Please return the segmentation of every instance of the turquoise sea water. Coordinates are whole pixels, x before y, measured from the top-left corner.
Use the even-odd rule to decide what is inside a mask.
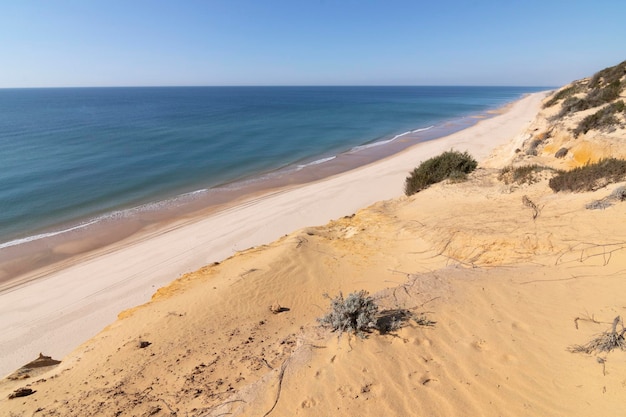
[[[216,187],[235,187],[242,182],[259,181],[273,175],[331,163],[336,155],[388,144],[399,135],[412,131],[419,134],[444,123],[495,109],[528,93],[546,89],[529,87],[156,87],[138,88],[0,89],[0,251],[83,227],[90,224],[176,201],[178,196],[207,192]]]

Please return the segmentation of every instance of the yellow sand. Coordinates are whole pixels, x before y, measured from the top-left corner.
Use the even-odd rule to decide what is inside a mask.
[[[0,409],[7,415],[34,415],[209,416],[227,415],[248,416],[392,416],[560,416],[621,415],[626,397],[626,351],[587,355],[567,351],[569,346],[585,343],[610,327],[615,316],[626,316],[626,215],[621,202],[604,210],[585,210],[585,204],[608,195],[618,184],[590,193],[552,193],[545,180],[529,185],[506,185],[497,179],[499,168],[521,156],[514,151],[547,126],[544,118],[535,118],[542,95],[532,95],[503,114],[480,122],[477,126],[354,172],[251,203],[258,216],[236,219],[270,225],[264,202],[276,209],[316,211],[336,200],[314,203],[339,189],[352,196],[377,192],[375,187],[388,186],[399,196],[407,167],[449,148],[469,150],[483,162],[467,183],[440,183],[413,196],[381,201],[355,212],[344,212],[325,225],[301,228],[270,243],[240,252],[219,264],[203,266],[156,291],[151,302],[121,313],[118,320],[65,357],[62,364],[35,380],[0,381]],[[364,339],[345,334],[341,338],[317,326],[316,319],[328,310],[328,295],[363,290],[371,292],[383,309],[406,308],[433,325],[425,326],[414,322],[392,334],[373,333]],[[113,256],[135,256],[133,250],[155,251],[151,259],[155,269],[165,268],[180,242],[170,236],[199,229],[196,223],[132,244],[88,262],[113,268]],[[7,401],[9,392],[29,384],[35,394]],[[276,303],[286,310],[274,315],[269,308]],[[537,213],[522,202],[524,196],[537,206]],[[526,161],[550,159],[546,151]],[[301,205],[289,201],[289,194],[304,200]],[[399,183],[377,183],[381,176]],[[605,149],[600,145],[590,148],[591,153]],[[140,349],[140,341],[151,343]]]

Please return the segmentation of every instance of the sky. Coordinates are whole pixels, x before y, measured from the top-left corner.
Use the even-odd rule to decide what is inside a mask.
[[[455,0],[308,0],[54,0],[1,0],[0,5],[0,88],[94,86],[348,85],[481,85],[560,86],[626,60],[626,2],[605,0],[524,0],[465,1]]]

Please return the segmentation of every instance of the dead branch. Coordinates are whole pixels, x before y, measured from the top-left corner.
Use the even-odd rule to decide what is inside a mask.
[[[523,205],[533,210],[533,220],[535,220],[538,216],[540,214],[540,210],[536,204],[525,195],[522,198]]]
[[[282,384],[284,376],[285,371],[288,364],[289,358],[282,363],[278,378],[278,387],[276,397],[271,409],[264,414],[263,417],[266,417],[273,411],[277,404],[279,400],[280,395],[282,388]]]
[[[609,352],[618,348],[622,350],[626,350],[626,340],[624,337],[626,330],[622,324],[622,328],[618,333],[617,326],[621,320],[621,316],[618,316],[613,320],[611,332],[604,332],[584,345],[574,345],[568,348],[569,351],[575,353],[585,353],[590,354],[594,352]]]

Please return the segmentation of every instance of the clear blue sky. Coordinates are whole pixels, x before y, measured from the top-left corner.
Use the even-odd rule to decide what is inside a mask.
[[[204,0],[74,0],[3,0],[0,6],[0,87],[192,85],[519,85],[558,86],[626,60],[626,1],[497,0],[491,1],[405,0]]]

